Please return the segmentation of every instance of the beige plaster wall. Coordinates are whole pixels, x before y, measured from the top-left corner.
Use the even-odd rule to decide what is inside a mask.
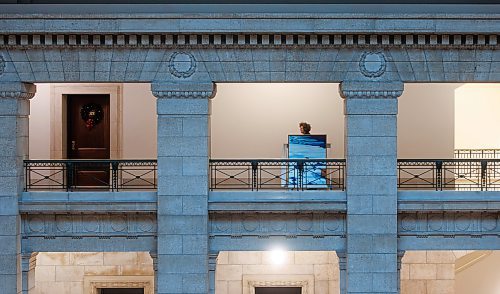
[[[128,159],[152,159],[156,158],[156,137],[157,130],[156,99],[152,94],[150,90],[150,84],[139,84],[105,84],[109,86],[118,85],[122,86],[120,105],[122,109],[122,115],[117,117],[122,121],[122,125],[117,128],[121,130],[121,142],[122,146],[115,146],[120,150],[121,158]],[[50,115],[55,115],[51,110],[51,95],[56,95],[50,91],[57,91],[49,84],[37,84],[37,92],[35,96],[31,101],[30,112],[30,124],[29,153],[31,159],[51,159],[50,147],[51,141],[51,119],[55,119]],[[72,84],[77,87],[92,88],[93,84]],[[94,84],[97,92],[103,84]],[[52,131],[53,136],[60,136],[60,132]],[[71,84],[64,84],[64,87],[71,87]],[[53,140],[58,142],[61,140]]]
[[[128,159],[156,159],[157,155],[157,122],[156,99],[152,94],[150,88],[150,84],[123,84],[123,150],[122,157]]]
[[[283,154],[283,144],[287,142],[289,134],[299,134],[298,124],[302,121],[306,121],[312,125],[311,134],[327,134],[327,140],[332,147],[328,156],[341,159],[344,155],[344,126],[343,101],[338,92],[338,84],[305,84],[289,83],[285,84],[255,83],[246,84],[217,84],[217,93],[212,103],[211,134],[211,152],[213,158],[281,158]]]
[[[51,111],[50,108],[50,91],[51,89],[50,84],[37,84],[37,91],[35,96],[30,101],[29,135],[29,158],[34,159],[50,159],[50,135],[51,131],[50,122],[51,117],[50,116]]]
[[[495,294],[500,293],[500,251],[493,251],[490,255],[456,274],[456,290],[455,294]]]
[[[338,93],[338,84],[262,84],[218,84],[217,96],[213,99],[211,126],[212,143],[211,150],[213,158],[281,158],[283,154],[283,143],[286,143],[288,134],[298,134],[298,122],[306,121],[312,124],[312,133],[328,135],[328,140],[332,147],[328,156],[335,158],[344,158],[344,125],[343,100]],[[398,133],[398,154],[400,158],[452,158],[455,145],[455,133],[463,137],[464,131],[454,132],[454,90],[462,84],[406,84],[403,96],[399,98]],[[152,96],[149,84],[122,84],[123,90],[123,137],[122,158],[156,158],[156,99]],[[37,95],[32,100],[30,122],[30,158],[37,159],[50,158],[49,146],[50,114],[50,84],[38,84]]]
[[[453,158],[454,148],[454,103],[455,89],[463,84],[405,84],[405,91],[398,101],[398,158]]]
[[[250,294],[250,289],[247,282],[252,281],[256,281],[281,282],[310,280],[308,284],[312,287],[308,294],[335,294],[339,293],[339,276],[338,259],[335,252],[315,251],[305,252],[287,252],[285,260],[283,264],[277,265],[273,264],[272,259],[273,252],[263,252],[240,251],[236,252],[220,252],[217,260],[216,275],[216,294]]]
[[[470,251],[407,251],[402,259],[401,272],[401,294],[455,294],[455,263],[458,258],[467,254]],[[474,293],[469,291],[467,294]]]
[[[455,121],[456,128],[455,131],[455,146],[459,149],[500,149],[500,114],[500,84],[467,84],[460,87],[456,90]]]
[[[35,279],[35,287],[29,294],[87,294],[91,293],[89,289],[85,289],[85,280],[92,280],[92,277],[105,277],[105,280],[114,281],[121,281],[120,277],[127,276],[135,276],[143,278],[153,283],[154,272],[151,258],[148,252],[132,252],[114,253],[110,252],[74,253],[55,253],[41,252],[36,256]]]

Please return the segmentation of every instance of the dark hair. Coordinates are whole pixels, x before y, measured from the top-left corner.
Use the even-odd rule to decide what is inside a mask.
[[[304,132],[304,134],[309,134],[311,129],[311,125],[306,122],[300,122],[299,125],[300,128],[301,126]]]

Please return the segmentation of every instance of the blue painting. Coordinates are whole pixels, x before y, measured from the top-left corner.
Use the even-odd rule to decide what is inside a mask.
[[[288,145],[289,157],[291,159],[325,159],[327,154],[326,143],[326,135],[289,135]],[[322,173],[326,168],[325,162],[306,162],[302,170],[301,179],[297,168],[290,167],[288,171],[288,182],[289,186],[296,187],[300,185],[305,188],[326,188],[326,180],[322,175]]]

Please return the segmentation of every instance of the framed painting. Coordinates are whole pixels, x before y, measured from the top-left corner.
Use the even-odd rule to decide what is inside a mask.
[[[327,153],[327,135],[288,135],[288,159],[326,159]],[[322,175],[322,173],[326,168],[325,162],[307,162],[300,173],[298,167],[290,166],[288,170],[288,183],[289,187],[318,188],[326,188],[326,180]]]

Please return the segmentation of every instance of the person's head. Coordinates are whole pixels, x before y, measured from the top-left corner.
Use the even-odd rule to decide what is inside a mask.
[[[311,125],[306,122],[303,122],[299,123],[299,126],[301,134],[310,134],[311,126]]]

